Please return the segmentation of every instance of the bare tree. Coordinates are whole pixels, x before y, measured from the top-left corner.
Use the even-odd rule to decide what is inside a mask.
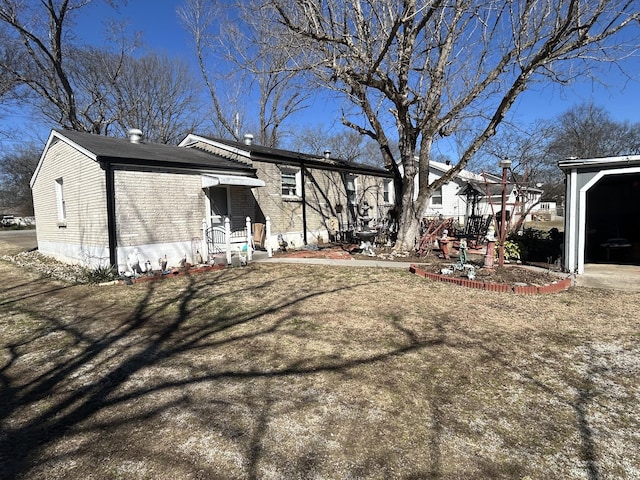
[[[548,119],[539,119],[531,125],[521,126],[509,124],[483,146],[481,153],[486,154],[484,166],[495,165],[496,158],[510,158],[513,162],[512,169],[519,172],[527,172],[531,183],[558,183],[563,181],[565,175],[557,166],[558,161],[572,157],[585,158],[635,154],[640,153],[640,124],[614,120],[606,109],[591,102],[587,102],[572,107],[554,118]]]
[[[574,0],[488,0],[482,1],[466,0],[419,2],[412,0],[326,0],[322,2],[307,0],[266,0],[273,16],[268,30],[278,37],[278,49],[288,51],[300,70],[311,71],[322,82],[345,95],[365,119],[345,116],[342,123],[378,141],[387,168],[394,173],[400,225],[396,249],[412,249],[419,230],[419,222],[432,191],[448,181],[462,169],[495,132],[518,96],[535,82],[569,82],[580,74],[590,74],[592,62],[599,60],[614,62],[638,48],[637,38],[617,36],[630,25],[637,26],[640,10],[636,1],[628,0],[621,2]],[[433,147],[441,139],[458,130],[463,124],[469,133],[458,163],[441,178],[429,184],[427,173]],[[397,138],[400,158],[394,156],[389,146]],[[418,191],[414,202],[414,177],[419,174]]]
[[[640,124],[633,124],[629,122],[618,122],[614,120],[606,109],[593,103],[583,103],[572,108],[561,114],[551,123],[546,150],[548,159],[555,164],[559,161],[574,156],[578,158],[590,158],[640,153]]]
[[[318,126],[308,126],[298,130],[297,134],[290,143],[290,148],[294,150],[316,155],[323,155],[326,150],[330,151],[332,157],[337,158],[351,162],[357,162],[381,167],[383,165],[379,150],[371,140],[351,130],[344,130],[334,133],[328,133]]]
[[[11,46],[9,39],[9,35],[2,29],[0,29],[0,65],[8,65],[13,69],[16,65],[20,63],[20,59],[15,50]],[[1,104],[17,86],[17,80],[5,69],[0,69],[0,102]]]
[[[54,115],[55,122],[65,128],[100,133],[100,124],[92,119],[82,118],[78,110],[75,88],[72,81],[70,70],[72,62],[68,49],[73,43],[70,37],[71,33],[66,27],[75,15],[92,0],[35,1],[23,0],[0,0],[0,22],[10,34],[11,48],[22,53],[23,61],[18,64],[3,62],[0,69],[21,84],[29,88],[38,100],[43,100],[48,108],[44,115]]]
[[[121,134],[131,127],[142,129],[147,140],[164,143],[175,143],[198,126],[201,118],[198,85],[185,62],[153,54],[135,58],[131,55],[138,45],[138,37],[126,38],[124,26],[112,23],[108,32],[109,48],[79,46],[73,32],[73,17],[92,0],[39,1],[17,0],[0,0],[0,24],[10,46],[7,50],[21,56],[23,61],[17,62],[5,55],[5,61],[0,60],[0,72],[17,84],[27,88],[31,93],[30,99],[35,113],[64,128],[100,134]],[[114,5],[118,2],[107,2]]]
[[[121,73],[112,86],[115,91],[117,111],[117,123],[122,133],[133,127],[141,129],[147,141],[170,144],[176,144],[189,133],[195,131],[201,123],[200,94],[199,83],[192,74],[186,62],[155,54],[150,54],[138,59],[128,57],[124,59]]]
[[[11,211],[22,216],[33,216],[33,201],[30,186],[30,180],[34,172],[40,157],[41,147],[35,144],[27,144],[25,145],[20,145],[16,150],[6,153],[0,159],[0,205],[7,207],[11,207]]]
[[[274,147],[279,146],[282,136],[281,127],[286,120],[303,108],[308,97],[288,63],[291,57],[268,43],[269,37],[265,31],[268,25],[263,16],[264,9],[255,9],[241,5],[232,6],[222,1],[187,0],[186,5],[178,10],[180,18],[193,39],[200,69],[212,102],[215,124],[218,131],[239,140],[248,129],[256,129],[257,141],[263,145]],[[257,112],[251,117],[253,110],[246,107],[253,103],[257,104]]]

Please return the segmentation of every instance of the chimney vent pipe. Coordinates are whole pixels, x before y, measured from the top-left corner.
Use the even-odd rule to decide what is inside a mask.
[[[142,138],[142,131],[138,129],[132,128],[127,131],[128,137],[130,142],[136,144],[140,143],[140,142]]]

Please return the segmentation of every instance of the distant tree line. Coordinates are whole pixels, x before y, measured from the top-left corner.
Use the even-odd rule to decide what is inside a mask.
[[[640,123],[614,120],[604,106],[597,105],[591,101],[575,105],[554,118],[537,120],[533,125],[522,125],[504,124],[501,132],[484,146],[475,165],[488,171],[496,170],[497,159],[508,158],[513,162],[513,170],[526,175],[530,184],[543,184],[545,191],[563,192],[564,173],[557,167],[558,162],[570,158],[596,158],[601,157],[640,154]]]

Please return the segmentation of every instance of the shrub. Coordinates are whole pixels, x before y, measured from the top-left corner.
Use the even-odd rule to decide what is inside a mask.
[[[508,236],[509,241],[517,243],[520,248],[521,261],[545,262],[551,263],[562,256],[561,247],[563,240],[563,233],[554,228],[548,231],[526,228],[518,234],[512,234]]]
[[[112,281],[118,278],[118,273],[116,269],[112,266],[101,266],[92,270],[88,270],[86,278],[88,283],[96,284],[105,282]]]
[[[504,256],[506,261],[513,260],[517,261],[521,260],[521,249],[520,245],[516,242],[510,240],[506,240],[504,244]],[[499,243],[498,243],[495,250],[495,258],[498,259],[499,253]]]

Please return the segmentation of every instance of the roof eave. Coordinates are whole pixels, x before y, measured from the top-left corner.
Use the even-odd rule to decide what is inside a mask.
[[[244,165],[240,165],[236,168],[230,166],[222,167],[213,165],[209,166],[196,163],[168,161],[164,160],[148,160],[126,157],[101,156],[97,156],[97,161],[101,163],[108,163],[114,166],[130,167],[134,167],[142,169],[167,169],[179,171],[191,171],[195,173],[207,173],[219,171],[240,172],[255,174],[257,169]]]

